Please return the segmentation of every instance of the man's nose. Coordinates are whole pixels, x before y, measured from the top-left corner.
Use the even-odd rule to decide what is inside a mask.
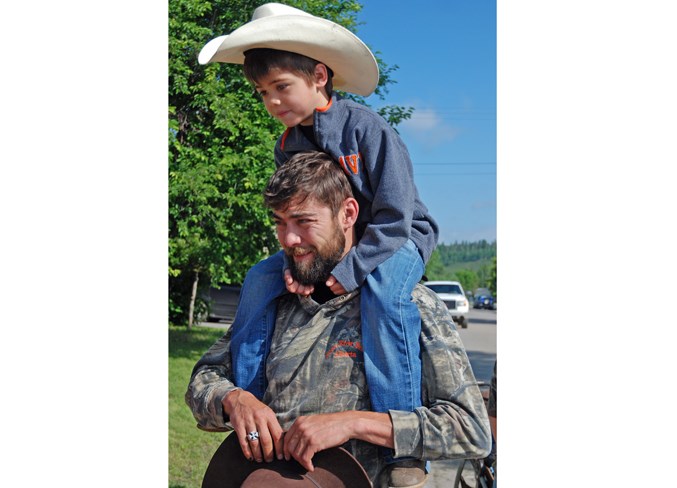
[[[300,245],[301,241],[300,235],[292,229],[288,229],[284,235],[284,245],[287,247],[292,247]]]

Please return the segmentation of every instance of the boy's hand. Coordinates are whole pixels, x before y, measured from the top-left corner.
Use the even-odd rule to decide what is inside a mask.
[[[347,293],[343,286],[341,284],[332,274],[325,283],[335,295],[341,295]]]
[[[291,275],[290,270],[286,269],[284,273],[285,277],[285,282],[287,290],[291,293],[300,294],[298,295],[306,296],[310,295],[314,290],[314,285],[303,285],[295,281]]]

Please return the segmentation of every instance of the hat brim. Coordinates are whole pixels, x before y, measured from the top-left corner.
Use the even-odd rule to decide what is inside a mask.
[[[293,460],[289,461],[275,459],[270,463],[259,463],[247,460],[242,453],[236,434],[232,433],[226,437],[213,456],[203,477],[202,488],[239,488],[255,471],[258,478],[263,479],[267,474],[258,471],[266,471],[270,473],[269,479],[278,479],[277,485],[292,486],[303,486],[327,488],[372,488],[373,486],[365,470],[355,458],[345,449],[337,447],[318,452],[313,457],[314,472],[308,472],[297,462]]]
[[[218,37],[208,42],[199,53],[198,60],[200,64],[219,62],[244,64],[244,51],[255,48],[268,48],[293,52],[312,58],[328,66],[334,73],[333,86],[338,89],[364,96],[371,95],[378,84],[379,76],[378,65],[371,51],[360,39],[347,29],[329,20],[307,15],[276,15],[255,20],[245,24],[228,35]]]

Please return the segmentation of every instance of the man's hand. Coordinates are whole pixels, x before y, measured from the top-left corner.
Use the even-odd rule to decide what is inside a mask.
[[[279,460],[283,458],[283,431],[273,411],[268,406],[261,402],[252,393],[238,389],[228,393],[222,401],[223,409],[229,417],[236,433],[244,456],[250,460],[254,459],[258,462],[271,462],[275,452]],[[252,441],[248,440],[247,434],[256,430],[259,434],[259,439]]]
[[[302,416],[297,419],[284,436],[284,456],[286,460],[295,459],[308,471],[314,471],[312,460],[315,453],[333,447],[340,446],[351,439],[358,439],[383,447],[394,448],[394,438],[392,422],[388,413],[364,411],[344,411],[335,413]]]
[[[285,275],[285,282],[287,290],[291,293],[298,294],[303,296],[307,296],[311,294],[314,290],[314,285],[303,285],[294,280],[289,269],[286,269],[284,273]]]
[[[284,437],[284,456],[286,460],[295,459],[308,471],[313,471],[312,457],[319,451],[342,445],[350,439],[353,434],[352,429],[352,423],[346,419],[348,412],[329,413],[298,417]]]
[[[333,275],[330,275],[330,276],[326,282],[326,286],[329,287],[332,292],[336,295],[341,295],[347,293],[343,286],[341,284]]]

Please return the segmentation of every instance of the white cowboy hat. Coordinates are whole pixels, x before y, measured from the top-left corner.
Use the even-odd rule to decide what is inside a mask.
[[[276,3],[268,3],[257,8],[254,12],[251,21],[238,28],[229,35],[220,36],[208,42],[199,53],[198,60],[200,64],[219,62],[244,64],[244,52],[253,48],[268,48],[293,52],[304,55],[321,62],[330,68],[334,73],[333,86],[338,89],[364,96],[370,95],[376,88],[379,78],[378,65],[371,51],[360,39],[347,29],[329,20],[313,16],[296,8]]]

